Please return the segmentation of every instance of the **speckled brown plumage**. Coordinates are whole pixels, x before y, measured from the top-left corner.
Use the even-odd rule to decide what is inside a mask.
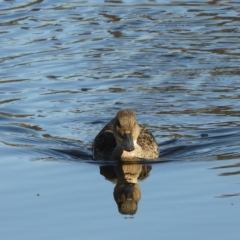
[[[94,139],[93,148],[93,159],[106,160],[114,159],[119,160],[136,160],[140,158],[151,159],[155,159],[159,157],[159,148],[157,143],[154,137],[149,130],[148,130],[141,125],[139,125],[136,119],[135,114],[132,110],[119,110],[115,118],[114,118],[108,123],[104,127],[98,134]],[[131,142],[134,146],[134,149],[131,149]]]

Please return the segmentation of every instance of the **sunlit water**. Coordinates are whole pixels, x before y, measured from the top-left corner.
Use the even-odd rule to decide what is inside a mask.
[[[238,240],[240,236],[239,225],[240,204],[239,197],[240,138],[239,134],[240,98],[240,23],[240,3],[234,1],[93,1],[12,1],[0,2],[0,155],[0,239],[102,239],[133,239],[225,239]],[[150,129],[160,145],[161,153],[157,163],[144,163],[138,166],[149,171],[140,174],[138,186],[141,195],[134,215],[121,215],[112,193],[117,183],[116,166],[110,163],[92,162],[91,144],[98,131],[122,108],[134,109],[139,122]]]

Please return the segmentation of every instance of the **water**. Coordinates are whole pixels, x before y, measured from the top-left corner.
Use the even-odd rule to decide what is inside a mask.
[[[240,29],[239,25],[240,3],[235,1],[93,1],[1,1],[0,6],[0,143],[0,193],[0,236],[6,240],[19,238],[24,239],[77,239],[82,238],[97,239],[101,236],[117,239],[136,237],[158,239],[239,239],[239,195],[239,145],[240,88],[239,81]],[[138,202],[138,209],[134,215],[121,215],[112,194],[117,181],[113,166],[104,167],[110,170],[107,176],[99,174],[106,163],[93,163],[91,155],[91,144],[98,131],[122,108],[134,109],[139,122],[150,129],[160,145],[161,153],[157,163],[148,162],[149,172],[145,179],[139,179],[141,198]]]

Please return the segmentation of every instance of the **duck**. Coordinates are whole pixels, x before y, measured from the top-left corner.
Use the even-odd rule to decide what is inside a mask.
[[[160,152],[158,144],[156,140],[150,131],[138,123],[136,116],[134,111],[130,109],[123,109],[118,111],[115,117],[106,124],[96,136],[93,142],[92,149],[93,159],[98,160],[109,160],[132,161],[136,161],[140,159],[158,159]]]

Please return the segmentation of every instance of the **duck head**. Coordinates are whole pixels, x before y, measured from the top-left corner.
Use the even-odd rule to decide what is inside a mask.
[[[125,151],[130,152],[134,150],[137,143],[137,139],[139,135],[141,129],[136,119],[135,113],[131,110],[125,109],[127,110],[122,110],[118,111],[113,124],[113,133],[116,140],[118,146],[119,146]]]

